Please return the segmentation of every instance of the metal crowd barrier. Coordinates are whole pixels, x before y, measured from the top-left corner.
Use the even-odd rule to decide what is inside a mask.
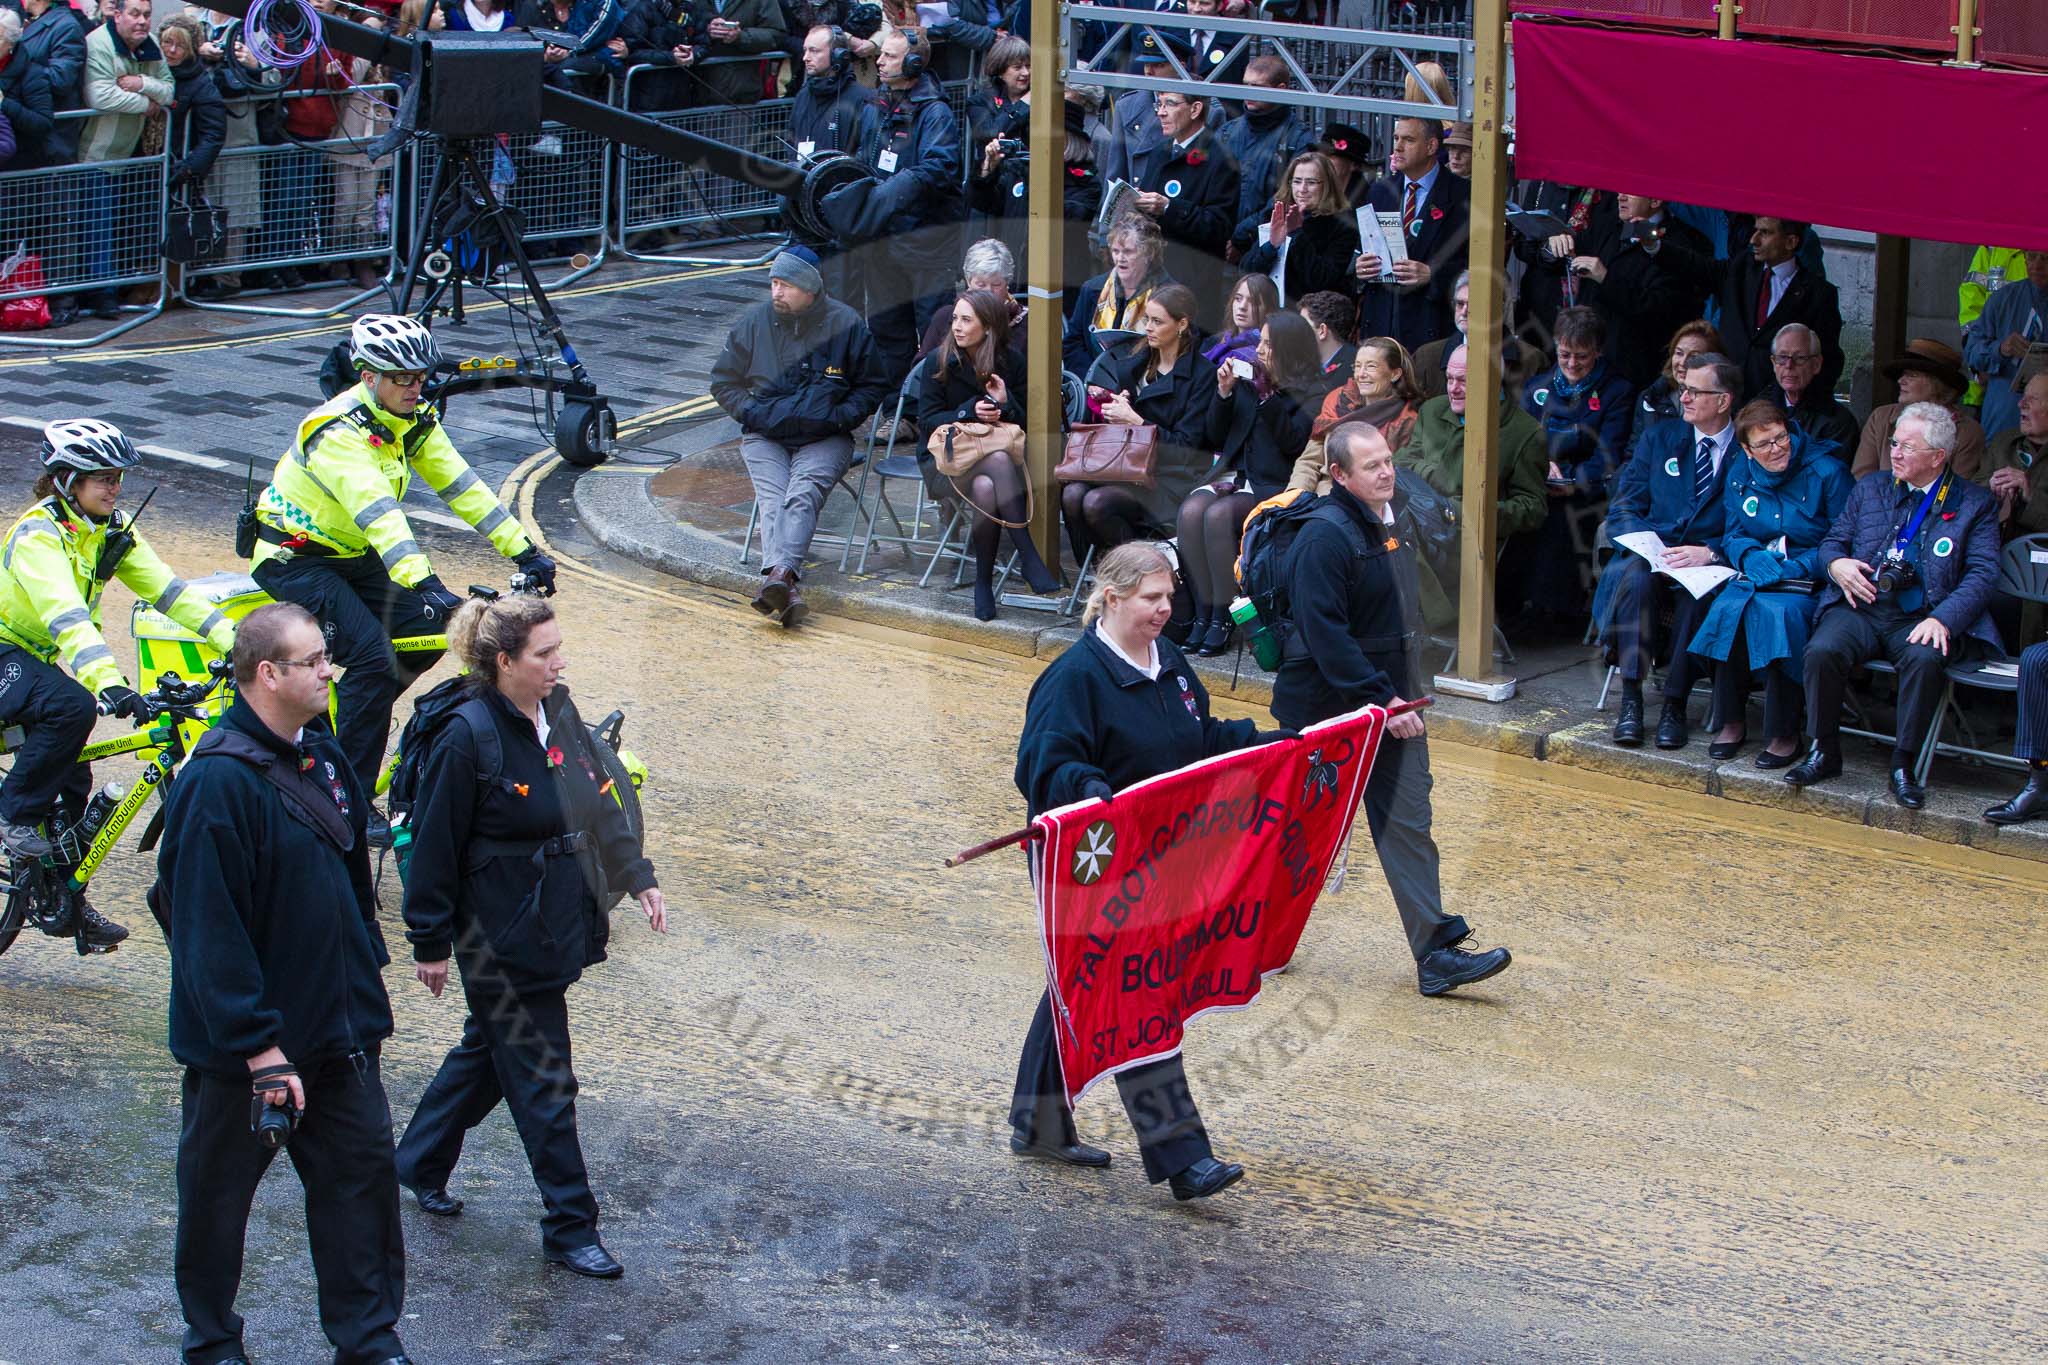
[[[116,324],[87,338],[50,338],[38,332],[0,331],[0,345],[57,350],[84,349],[130,331],[162,313],[167,303],[166,276],[160,253],[169,159],[162,155],[0,173],[0,262],[14,261],[15,268],[0,289],[0,303],[40,296],[50,300],[155,284],[156,300],[142,307],[123,306]],[[57,114],[60,119],[82,120],[93,116],[89,110]]]
[[[548,121],[539,133],[501,137],[485,156],[494,192],[524,219],[523,243],[536,261],[567,260],[571,268],[555,279],[542,281],[550,289],[566,286],[598,269],[608,254],[608,197],[615,150],[605,138]],[[423,217],[433,208],[428,202],[439,157],[434,143],[415,143],[412,152],[412,212]]]
[[[337,304],[310,306],[193,299],[191,284],[201,278],[328,265],[372,258],[380,277],[389,277],[399,256],[400,214],[395,210],[402,154],[371,162],[364,147],[385,125],[379,118],[369,138],[337,137],[320,142],[230,147],[221,151],[203,189],[206,203],[225,216],[225,234],[218,254],[183,267],[179,282],[179,299],[196,309],[291,317],[334,317],[384,293],[382,285],[359,291]],[[391,84],[360,87],[365,94],[396,105],[400,87]],[[287,97],[329,98],[325,91],[287,92]],[[379,190],[390,194],[379,211]]]
[[[647,234],[716,226],[736,229],[722,237],[715,233],[696,239],[702,243],[770,239],[776,244],[758,258],[741,262],[719,257],[714,264],[759,264],[771,259],[787,235],[777,230],[742,230],[736,218],[780,219],[781,197],[750,185],[711,174],[635,148],[615,148],[616,178],[610,247],[632,260],[688,265],[705,264],[710,258],[651,250]],[[795,160],[795,147],[788,133],[792,99],[773,99],[746,106],[712,105],[673,111],[636,111],[658,122],[783,161]],[[626,108],[634,108],[636,92],[650,80],[676,74],[676,67],[648,64],[628,69],[623,84]]]

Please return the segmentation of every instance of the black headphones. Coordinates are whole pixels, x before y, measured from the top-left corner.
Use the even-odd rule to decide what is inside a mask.
[[[907,44],[901,67],[901,78],[914,81],[925,73],[929,59],[929,43],[922,29],[901,30]]]
[[[849,35],[845,29],[837,25],[830,26],[831,42],[830,57],[832,74],[836,77],[844,77],[849,69],[852,61],[852,54]]]

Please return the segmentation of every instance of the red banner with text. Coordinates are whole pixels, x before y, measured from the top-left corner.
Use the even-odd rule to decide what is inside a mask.
[[[1206,1010],[1243,1008],[1259,994],[1264,975],[1288,963],[1359,803],[1384,729],[1386,711],[1372,706],[1306,729],[1300,738],[1221,755],[1139,783],[1117,794],[1108,809],[1090,801],[1042,814],[1038,906],[1066,1093],[1076,1101],[1102,1076],[1179,1051],[1186,1022]]]

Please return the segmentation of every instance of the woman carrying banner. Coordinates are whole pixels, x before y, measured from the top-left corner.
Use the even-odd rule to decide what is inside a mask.
[[[1029,696],[1014,778],[1033,817],[1090,798],[1110,803],[1116,790],[1212,756],[1293,735],[1291,731],[1260,734],[1250,720],[1220,721],[1210,716],[1208,695],[1179,649],[1160,635],[1172,613],[1173,575],[1166,557],[1150,543],[1129,542],[1102,557],[1084,619],[1084,637],[1041,674]],[[1214,1158],[1178,1053],[1117,1073],[1115,1081],[1139,1141],[1148,1182],[1169,1182],[1176,1200],[1190,1200],[1216,1194],[1242,1178],[1243,1167]],[[1066,1098],[1049,997],[1042,997],[1023,1047],[1011,1112],[1013,1153],[1085,1166],[1105,1167],[1110,1153],[1079,1142]],[[1033,885],[1041,872],[1033,849]]]

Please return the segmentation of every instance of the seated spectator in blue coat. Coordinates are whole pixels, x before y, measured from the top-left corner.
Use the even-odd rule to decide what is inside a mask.
[[[1679,328],[1665,348],[1666,366],[1654,382],[1638,394],[1633,409],[1630,435],[1623,461],[1633,457],[1636,446],[1659,421],[1682,419],[1678,399],[1685,372],[1694,356],[1705,353],[1724,354],[1718,331],[1712,324],[1700,318]]]
[[[1134,213],[1118,220],[1109,231],[1107,245],[1111,269],[1083,281],[1067,319],[1062,348],[1064,368],[1085,379],[1103,350],[1098,333],[1136,333],[1142,330],[1146,304],[1157,290],[1174,282],[1163,268],[1163,237],[1155,221]]]
[[[1734,758],[1746,736],[1745,711],[1753,677],[1763,675],[1765,744],[1754,765],[1767,770],[1788,767],[1797,759],[1804,654],[1822,573],[1818,549],[1847,502],[1853,482],[1839,448],[1802,430],[1775,402],[1759,400],[1746,405],[1735,422],[1737,438],[1746,458],[1736,461],[1725,486],[1723,559],[1739,571],[1713,598],[1690,650],[1713,665],[1712,726],[1719,726],[1708,753],[1716,761]]]
[[[1547,492],[1542,525],[1515,538],[1509,551],[1513,589],[1502,601],[1510,612],[1526,601],[1533,610],[1529,622],[1584,624],[1585,585],[1591,581],[1593,530],[1607,501],[1610,483],[1623,458],[1632,424],[1634,389],[1605,356],[1606,326],[1602,316],[1587,306],[1562,309],[1555,320],[1556,365],[1530,380],[1522,392],[1521,405],[1542,429],[1547,450]]]
[[[1869,660],[1882,656],[1896,669],[1898,698],[1889,778],[1892,795],[1900,805],[1917,810],[1926,800],[1914,767],[1940,700],[1945,667],[1971,653],[1974,644],[2000,655],[2003,648],[1986,612],[1999,577],[2000,541],[1996,501],[1989,492],[1949,467],[1958,437],[1954,418],[1943,405],[1918,401],[1901,412],[1889,444],[1890,468],[1861,478],[1819,552],[1829,578],[1807,648],[1804,674],[1812,746],[1801,763],[1786,772],[1786,781],[1800,787],[1841,773],[1840,720],[1846,679]]]
[[[1740,399],[1741,371],[1723,355],[1702,354],[1691,361],[1679,394],[1685,421],[1658,423],[1639,445],[1620,477],[1606,523],[1610,537],[1653,530],[1665,545],[1663,568],[1675,569],[1723,564],[1719,546],[1725,529],[1722,493],[1730,469],[1738,459],[1732,415]],[[1682,749],[1689,739],[1686,704],[1698,663],[1684,647],[1694,636],[1707,606],[1637,555],[1618,549],[1601,576],[1593,610],[1610,661],[1619,667],[1622,686],[1621,712],[1612,737],[1617,745],[1636,748],[1644,738],[1642,684],[1654,658],[1664,602],[1670,602],[1673,615],[1670,658],[1663,687],[1664,703],[1655,739],[1660,749]]]
[[[1981,377],[1983,388],[1980,422],[1987,439],[2019,426],[2018,393],[2012,385],[2031,346],[2048,340],[2048,251],[2026,251],[2024,257],[2027,278],[2004,285],[1991,296],[1980,315],[1965,331],[1963,342],[1965,363]]]

